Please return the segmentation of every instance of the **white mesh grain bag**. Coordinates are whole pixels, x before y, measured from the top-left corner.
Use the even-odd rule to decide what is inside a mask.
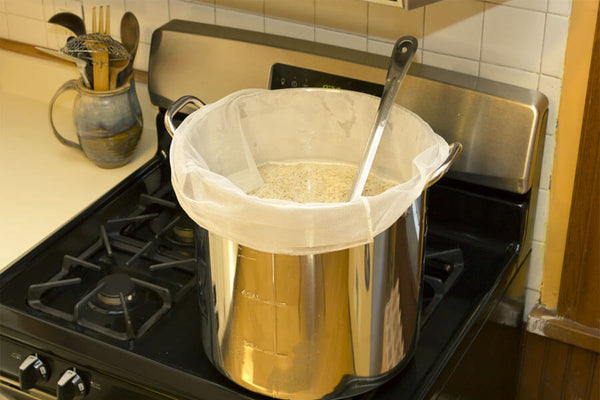
[[[181,206],[194,221],[207,230],[249,247],[266,252],[299,255],[333,251],[364,244],[393,224],[420,195],[433,172],[443,164],[449,153],[449,145],[417,115],[397,104],[393,107],[371,171],[378,175],[400,183],[377,196],[363,197],[351,202],[303,204],[287,200],[263,199],[245,193],[261,182],[255,166],[263,163],[304,160],[358,164],[371,129],[379,102],[378,97],[351,91],[323,89],[286,89],[273,91],[256,89],[237,92],[190,114],[175,132],[170,152],[173,186]]]

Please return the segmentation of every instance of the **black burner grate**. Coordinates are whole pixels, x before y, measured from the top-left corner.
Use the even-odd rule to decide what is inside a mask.
[[[429,320],[434,312],[437,308],[444,297],[462,274],[464,269],[464,260],[462,251],[458,246],[442,250],[431,248],[427,249],[425,257],[424,272],[423,305],[421,315],[421,326],[424,326]]]
[[[77,256],[65,255],[59,272],[45,282],[29,285],[27,302],[31,307],[46,314],[72,323],[79,327],[92,330],[117,340],[131,340],[143,335],[165,314],[191,290],[195,283],[194,271],[196,260],[193,256],[193,241],[177,239],[179,232],[173,232],[173,227],[178,227],[180,231],[186,227],[185,215],[176,202],[163,198],[173,193],[169,184],[157,191],[158,195],[141,194],[135,211],[125,217],[108,220],[100,226],[97,240]]]

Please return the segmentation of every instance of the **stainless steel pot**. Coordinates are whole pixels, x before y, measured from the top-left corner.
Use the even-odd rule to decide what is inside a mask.
[[[338,251],[297,256],[263,252],[239,244],[201,228],[196,228],[197,269],[200,307],[203,324],[201,331],[204,349],[211,362],[226,376],[236,383],[253,391],[277,398],[315,399],[354,395],[371,389],[387,380],[409,360],[417,342],[422,281],[422,263],[424,243],[426,190],[421,195],[401,218],[367,244]],[[461,144],[454,143],[446,161],[436,170],[427,186],[434,184],[449,168],[461,149]],[[174,131],[173,115],[189,102],[201,103],[186,96],[175,103],[166,113],[165,124],[172,136]]]

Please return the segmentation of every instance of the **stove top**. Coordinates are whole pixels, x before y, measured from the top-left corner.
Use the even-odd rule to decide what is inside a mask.
[[[128,340],[141,337],[165,314],[192,289],[195,283],[194,274],[193,223],[177,205],[170,184],[164,184],[153,195],[140,193],[136,208],[128,215],[109,219],[98,227],[98,238],[80,253],[64,255],[58,272],[45,282],[31,284],[27,291],[27,304],[34,309],[78,327],[88,329],[115,339]]]
[[[230,382],[213,367],[203,353],[199,331],[200,317],[196,293],[193,250],[190,246],[190,223],[178,207],[169,184],[169,169],[166,161],[158,154],[150,163],[33,252],[8,269],[1,277],[0,309],[2,345],[2,376],[5,381],[18,382],[20,363],[30,354],[36,354],[50,365],[53,373],[48,381],[38,383],[38,388],[52,393],[58,383],[61,367],[68,371],[75,369],[84,383],[90,398],[100,398],[105,387],[133,398],[140,392],[140,398],[262,398]],[[441,181],[430,192],[430,218],[427,242],[426,283],[421,333],[414,358],[397,376],[377,390],[377,396],[400,398],[422,398],[449,357],[473,325],[490,313],[493,301],[505,288],[517,269],[519,229],[508,230],[488,225],[490,238],[479,233],[476,240],[467,230],[459,234],[447,232],[438,222],[438,203],[443,201],[445,208],[472,207],[468,200],[501,212],[519,226],[526,212],[526,204],[486,197],[448,186]],[[455,209],[453,218],[459,219],[463,213]],[[135,382],[134,390],[126,382]]]
[[[98,227],[98,237],[78,255],[65,254],[58,265],[58,272],[45,281],[29,285],[27,289],[27,305],[49,317],[66,322],[76,330],[89,330],[116,340],[131,340],[140,338],[164,315],[179,303],[195,285],[194,223],[182,210],[175,199],[173,190],[169,184],[165,184],[152,194],[141,193],[132,212],[126,216],[109,219]],[[462,250],[458,246],[447,248],[430,248],[426,249],[423,303],[421,324],[425,325],[443,298],[463,272],[464,264]]]

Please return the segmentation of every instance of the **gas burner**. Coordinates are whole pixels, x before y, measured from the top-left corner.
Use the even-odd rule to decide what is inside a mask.
[[[32,308],[118,340],[130,340],[141,336],[151,327],[171,308],[172,294],[167,288],[120,273],[105,275],[102,267],[80,257],[65,256],[61,270],[47,282],[29,285],[27,301]],[[89,256],[103,246],[99,241],[82,255]],[[68,278],[75,274],[76,278]]]
[[[149,252],[174,258],[194,258],[194,223],[185,213],[174,198],[172,189],[170,185],[166,185],[152,194],[141,194],[139,198],[139,205],[136,212],[124,218],[110,219],[104,226],[107,237],[139,247],[139,250],[128,263],[129,264],[139,257]]]
[[[167,239],[171,241],[176,244],[183,246],[192,246],[194,239],[194,223],[185,213],[181,213],[177,221],[171,229],[170,234],[166,235]]]
[[[135,286],[131,279],[128,275],[121,273],[114,273],[103,278],[98,282],[101,287],[96,298],[106,305],[113,306],[122,304],[121,298],[123,298],[126,303],[131,303],[134,298],[134,292]]]
[[[106,276],[98,281],[98,290],[95,296],[91,297],[87,305],[92,310],[96,312],[108,315],[121,315],[125,313],[125,306],[130,313],[143,305],[146,300],[140,295],[136,289],[136,285],[129,275],[122,273],[115,273]]]
[[[77,303],[74,310],[74,317],[79,325],[119,340],[128,340],[140,337],[158,321],[171,307],[171,296],[168,289],[140,280],[130,277],[124,274],[116,273],[105,277],[99,281],[97,287],[88,294]],[[98,301],[103,302],[102,306],[98,308]]]

